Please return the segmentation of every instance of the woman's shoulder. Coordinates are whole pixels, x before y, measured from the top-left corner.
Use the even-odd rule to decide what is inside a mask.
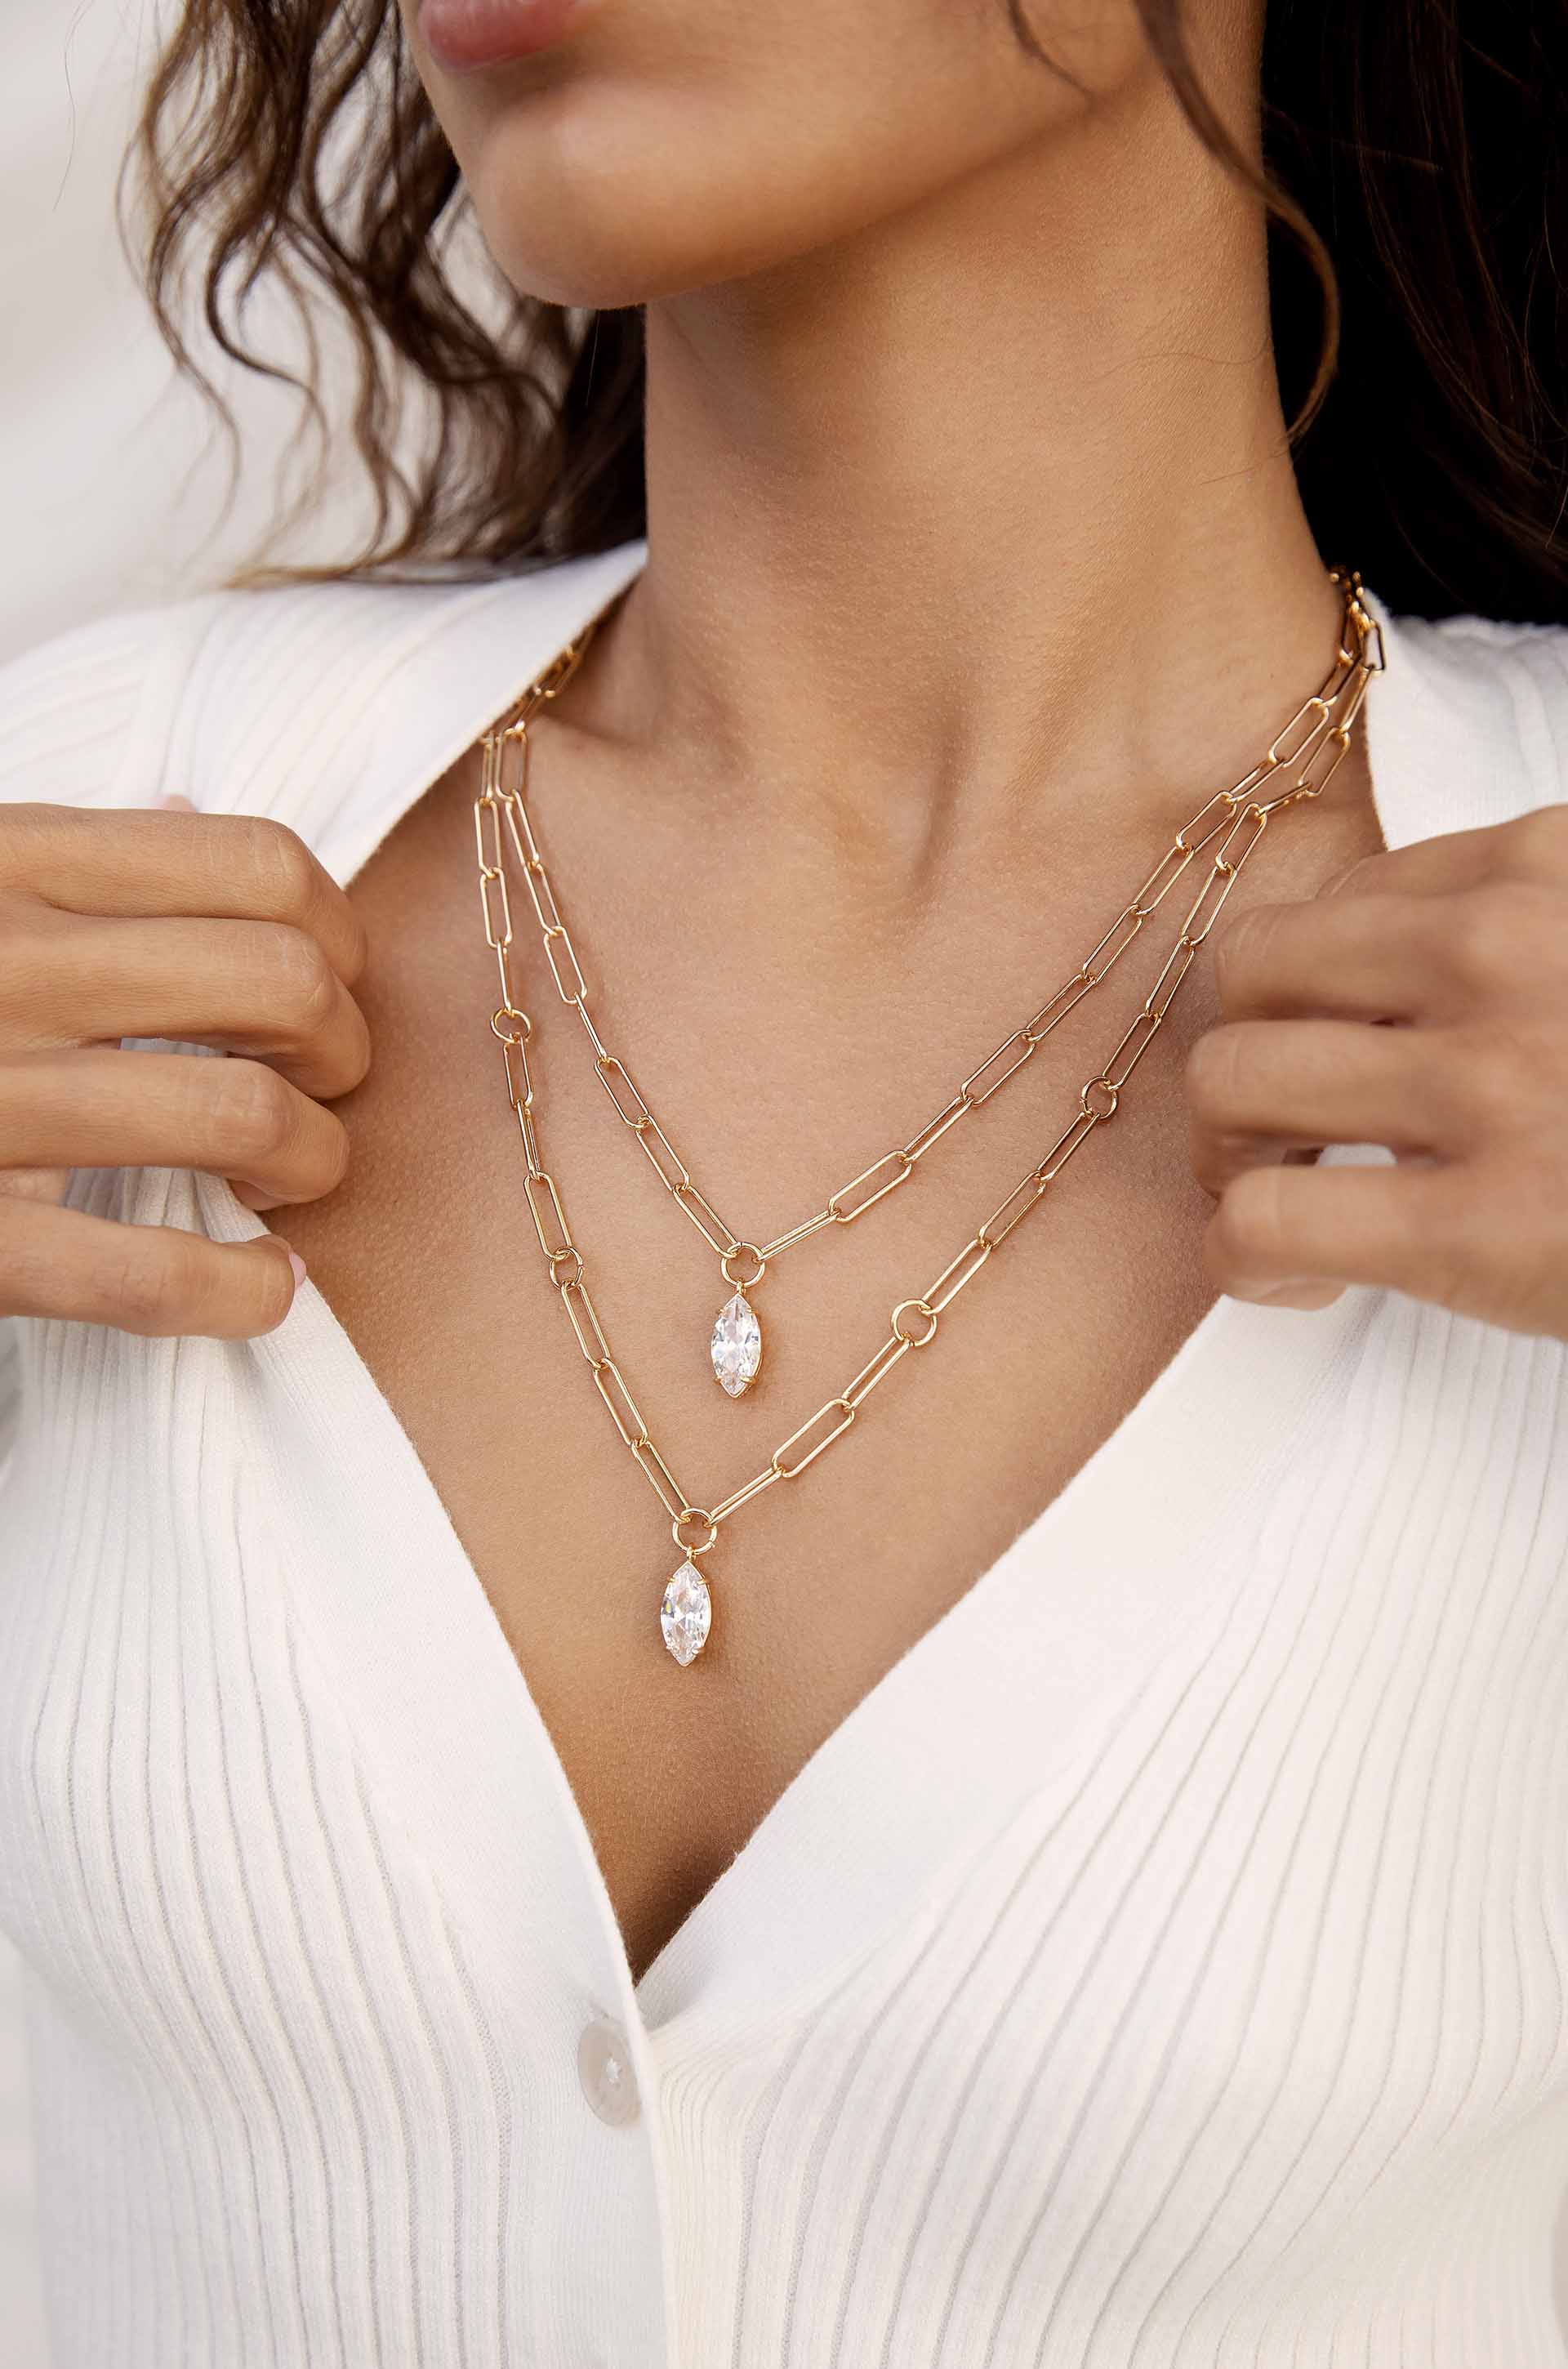
[[[1460,795],[1459,776],[1469,773],[1469,789],[1494,813],[1475,819],[1497,819],[1568,795],[1568,628],[1477,616],[1403,617],[1394,622],[1399,651],[1391,658],[1391,678],[1378,688],[1383,697],[1395,687],[1395,658],[1408,678],[1402,696],[1402,720],[1436,780],[1451,780]]]
[[[155,748],[148,746],[147,728],[158,715],[172,713],[212,602],[193,599],[169,607],[130,610],[74,625],[27,649],[0,668],[0,801],[37,800],[98,805],[143,803],[158,793]]]
[[[1463,613],[1436,621],[1391,613],[1373,602],[1385,635],[1386,670],[1368,692],[1366,716],[1379,798],[1402,839],[1501,822],[1544,805],[1568,800],[1568,627],[1551,624],[1512,623]]]
[[[395,809],[443,771],[643,562],[647,544],[632,541],[601,553],[478,577],[433,574],[422,580],[348,579],[209,592],[160,607],[128,610],[65,630],[0,668],[0,801],[34,798],[95,805],[141,804],[177,790],[205,810],[275,812],[328,854],[338,835],[346,848],[373,828],[372,806]],[[1395,796],[1408,784],[1420,810],[1395,818],[1407,837],[1492,821],[1568,797],[1568,627],[1459,615],[1436,622],[1391,612],[1373,599],[1389,650],[1387,670],[1368,702],[1374,768]]]
[[[1536,715],[1550,727],[1560,760],[1568,754],[1568,627],[1559,624],[1502,621],[1472,614],[1459,614],[1434,621],[1406,616],[1398,622],[1404,639],[1419,648],[1425,667],[1456,681],[1470,677],[1493,685],[1520,711],[1523,722]]]
[[[274,812],[319,844],[345,803],[362,807],[368,784],[385,783],[386,793],[439,775],[639,564],[644,546],[627,544],[608,552],[478,577],[433,574],[421,580],[343,579],[203,593],[157,608],[132,609],[67,629],[0,668],[0,800],[36,799],[97,805],[139,805],[177,791],[206,811]]]

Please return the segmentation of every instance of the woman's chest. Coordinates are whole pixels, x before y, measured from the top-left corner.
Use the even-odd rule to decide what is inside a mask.
[[[647,1965],[829,1735],[1068,1485],[1200,1322],[1210,1297],[1198,1252],[1208,1207],[1187,1171],[1179,1066],[1207,993],[1199,980],[1116,1116],[1086,1135],[1051,1184],[1036,1172],[1083,1116],[1082,1081],[1097,1075],[1144,987],[1108,990],[909,1171],[906,1188],[790,1247],[749,1292],[764,1344],[757,1381],[738,1399],[718,1387],[709,1354],[715,1318],[755,1262],[731,1276],[667,1184],[671,1162],[749,1242],[786,1234],[860,1167],[897,1173],[877,1146],[911,1139],[979,1058],[960,1023],[938,1023],[892,1050],[782,1042],[732,986],[617,946],[620,994],[594,998],[617,1093],[605,1094],[586,1034],[519,929],[512,967],[530,1012],[525,1137],[490,1020],[494,965],[437,842],[418,815],[378,857],[359,891],[380,962],[362,989],[377,1054],[368,1081],[341,1107],[354,1148],[349,1183],[326,1202],[279,1216],[420,1454],[547,1725],[593,1837],[635,1967]],[[761,1480],[699,1557],[714,1622],[699,1658],[682,1670],[662,1648],[658,1606],[701,1521],[672,1536],[670,1503],[711,1509]],[[624,1118],[632,1073],[658,1108],[661,1150],[652,1162]],[[893,1358],[871,1391],[848,1395],[883,1350]],[[417,877],[425,918],[407,928]],[[530,1183],[529,1141],[546,1176]]]

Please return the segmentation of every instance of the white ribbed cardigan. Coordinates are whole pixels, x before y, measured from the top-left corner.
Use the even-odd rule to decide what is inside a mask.
[[[581,1816],[518,1666],[415,1452],[323,1298],[308,1282],[283,1326],[254,1343],[158,1342],[52,1322],[12,1326],[16,1374],[0,1563],[0,1917],[26,1961],[48,2298],[61,2369],[1541,2369],[1568,2360],[1551,2305],[1550,2237],[1568,2170],[1568,1435],[1563,1350],[1365,1290],[1315,1318],[1221,1301],[1085,1470],[833,1733],[635,1988]],[[81,630],[0,676],[0,795],[142,802],[161,789],[289,819],[340,878],[643,556],[635,546],[494,584],[225,594]],[[1392,844],[1562,797],[1568,753],[1568,650],[1557,632],[1393,621],[1368,712],[1377,802]],[[259,1225],[221,1182],[146,1171],[77,1176],[79,1205],[246,1237]]]

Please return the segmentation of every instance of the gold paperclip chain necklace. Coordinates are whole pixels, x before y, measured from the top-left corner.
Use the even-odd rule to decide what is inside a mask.
[[[715,1379],[732,1399],[752,1387],[763,1359],[761,1324],[750,1299],[773,1260],[830,1225],[850,1226],[911,1177],[918,1164],[961,1118],[981,1106],[1014,1078],[1051,1031],[1107,977],[1189,865],[1244,799],[1253,798],[1274,777],[1333,745],[1331,730],[1342,702],[1355,699],[1353,629],[1349,590],[1341,646],[1333,668],[1319,692],[1298,709],[1249,774],[1230,790],[1218,794],[1185,825],[1164,855],[1084,960],[1036,1012],[961,1082],[955,1096],[904,1144],[888,1151],[831,1194],[815,1213],[762,1245],[734,1232],[700,1189],[622,1059],[607,1048],[592,1018],[581,967],[545,865],[529,806],[529,718],[570,679],[598,628],[596,618],[525,700],[505,736],[520,754],[504,809],[555,986],[582,1024],[600,1082],[676,1205],[715,1254],[729,1295],[713,1325],[708,1350]],[[510,933],[504,877],[499,889],[503,923]]]
[[[851,1428],[864,1400],[910,1351],[931,1345],[943,1312],[1035,1207],[1089,1135],[1116,1116],[1131,1073],[1149,1048],[1273,812],[1320,795],[1344,758],[1369,681],[1384,665],[1379,628],[1362,601],[1359,576],[1336,568],[1330,573],[1345,598],[1341,642],[1330,677],[1278,736],[1263,763],[1200,807],[1081,969],[910,1143],[853,1182],[862,1185],[893,1162],[897,1171],[838,1221],[848,1223],[898,1183],[963,1111],[995,1091],[1032,1053],[1060,998],[1097,985],[1195,854],[1219,841],[1208,873],[1150,994],[1099,1073],[1081,1088],[1078,1109],[1060,1137],[921,1295],[902,1300],[890,1312],[888,1334],[857,1375],[776,1448],[763,1470],[710,1510],[688,1498],[659,1452],[614,1358],[586,1287],[582,1253],[571,1237],[556,1183],[543,1164],[527,1047],[533,1026],[513,989],[506,845],[509,840],[534,905],[557,991],[588,1028],[601,1081],[682,1209],[694,1199],[727,1237],[619,1061],[603,1047],[586,1009],[587,987],[549,884],[525,806],[529,721],[570,681],[599,624],[595,618],[529,688],[506,722],[484,737],[481,791],[473,807],[486,941],[495,954],[503,995],[488,1024],[501,1047],[509,1103],[517,1119],[526,1164],[525,1193],[539,1243],[595,1385],[622,1438],[670,1516],[672,1539],[684,1560],[664,1588],[659,1620],[665,1645],[683,1667],[701,1652],[711,1631],[712,1597],[697,1561],[710,1551],[725,1521],[777,1481],[795,1479]],[[818,1216],[766,1248],[770,1257],[832,1219],[837,1194]],[[1288,786],[1264,799],[1256,793],[1278,772],[1294,773]],[[628,1115],[607,1071],[636,1097]],[[727,1236],[725,1259],[750,1246]],[[654,1134],[673,1172],[647,1143]]]

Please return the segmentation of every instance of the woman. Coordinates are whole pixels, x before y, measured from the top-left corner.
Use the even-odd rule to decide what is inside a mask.
[[[376,544],[344,578],[238,589],[70,634],[6,676],[0,1304],[19,1317],[0,1634],[0,1917],[28,1963],[47,2272],[60,2369],[169,2363],[676,2365],[1498,2364],[1568,2360],[1551,2299],[1551,2228],[1568,2178],[1564,1700],[1568,1648],[1568,643],[1562,635],[1560,29],[1390,13],[1130,7],[692,7],[684,0],[424,0],[423,10],[190,0],[150,99],[157,290],[201,250],[212,326],[240,346],[254,279],[324,281],[360,338],[359,445],[384,500]],[[442,273],[460,198],[516,301],[466,311]],[[425,440],[401,479],[391,454],[411,371]]]

